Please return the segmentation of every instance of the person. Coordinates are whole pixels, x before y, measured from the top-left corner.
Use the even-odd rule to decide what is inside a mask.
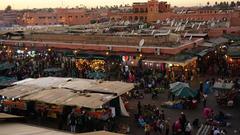
[[[199,119],[197,117],[193,122],[192,124],[194,128],[199,128]]]
[[[156,124],[157,130],[158,130],[160,134],[162,134],[164,126],[162,121],[159,119],[158,119]]]
[[[185,135],[191,135],[192,126],[191,125],[189,121],[186,123],[185,131]]]
[[[150,132],[151,128],[149,124],[147,124],[149,123],[145,124],[144,129],[145,135],[150,135]]]
[[[181,126],[181,130],[184,131],[185,130],[186,122],[187,122],[186,115],[182,112],[181,111],[181,115],[179,119]]]
[[[166,120],[165,123],[165,135],[169,135],[170,128],[170,124],[168,120]]]
[[[164,110],[161,110],[160,117],[161,120],[165,120],[165,115]]]
[[[75,131],[76,133],[76,125],[77,123],[75,115],[74,110],[69,114],[68,118],[70,127],[70,131],[74,133]]]
[[[138,109],[138,115],[141,115],[141,108],[142,110],[141,102],[139,100],[137,105]]]
[[[214,128],[213,135],[220,135],[220,131],[219,128]]]
[[[205,93],[203,96],[203,106],[205,109],[207,102],[207,95]]]

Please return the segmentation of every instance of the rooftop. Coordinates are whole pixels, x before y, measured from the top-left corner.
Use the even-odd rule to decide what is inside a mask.
[[[134,85],[131,83],[127,83],[116,81],[100,81],[85,79],[62,78],[54,77],[43,77],[45,78],[32,79],[28,79],[18,82],[14,83],[16,86],[9,87],[4,89],[0,91],[0,95],[4,96],[8,98],[20,98],[21,100],[32,101],[37,101],[51,104],[62,105],[76,106],[80,107],[93,108],[101,108],[105,104],[115,98],[133,89]]]

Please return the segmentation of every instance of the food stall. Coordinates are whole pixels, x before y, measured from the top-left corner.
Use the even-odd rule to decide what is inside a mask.
[[[162,104],[162,107],[176,109],[195,109],[197,106],[197,101],[193,99],[196,97],[197,94],[196,91],[192,90],[189,86],[189,84],[180,82],[176,82],[171,84],[170,83],[170,88],[171,92],[170,92],[172,96],[177,97],[177,100],[169,101]]]
[[[213,90],[215,90],[215,94],[216,98],[218,104],[222,106],[228,106],[230,107],[234,105],[235,98],[236,98],[239,92],[240,91],[236,90],[232,87],[235,85],[231,82],[218,81],[214,83]]]

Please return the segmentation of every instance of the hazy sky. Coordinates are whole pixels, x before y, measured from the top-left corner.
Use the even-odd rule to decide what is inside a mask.
[[[145,2],[148,0],[0,0],[0,9],[6,9],[4,8],[8,5],[10,5],[15,9],[20,9],[27,8],[31,9],[32,8],[36,8],[61,7],[74,7],[82,5],[84,5],[88,7],[92,7],[108,5],[112,5],[129,4],[131,5],[134,2]],[[172,5],[183,6],[195,6],[204,5],[209,1],[212,5],[215,1],[219,2],[224,0],[168,0],[163,0],[166,1]],[[226,0],[224,1],[229,1],[229,2],[233,0]],[[233,1],[237,1],[238,0],[234,0]]]

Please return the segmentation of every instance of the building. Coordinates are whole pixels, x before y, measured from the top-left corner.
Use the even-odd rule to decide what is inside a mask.
[[[175,12],[171,10],[170,4],[167,4],[167,2],[160,2],[156,0],[148,0],[148,2],[140,3],[133,3],[132,8],[133,6],[133,8],[132,12],[120,13],[113,13],[110,15],[110,19],[113,20],[117,21],[122,20],[127,21],[125,20],[132,21],[140,21],[149,22],[147,23],[155,22],[159,20],[171,19],[180,20],[184,20],[203,21],[215,20],[218,21],[231,21],[232,25],[236,26],[240,25],[239,21],[236,21],[237,17],[239,20],[239,15],[240,15],[239,11],[229,10],[221,10],[208,7],[209,8],[189,8],[180,12]]]
[[[102,14],[100,14],[99,15],[97,11],[81,8],[77,8],[69,9],[58,8],[51,11],[46,10],[34,11],[27,12],[23,14],[22,21],[23,22],[22,25],[55,25],[59,24],[66,25],[75,25],[88,24],[92,22],[93,21],[97,21],[102,18],[100,17],[105,14],[101,13],[103,12],[98,12]]]
[[[21,13],[16,10],[9,10],[7,11],[0,11],[0,21],[3,26],[10,26],[14,25],[18,23],[18,19],[21,15]]]

